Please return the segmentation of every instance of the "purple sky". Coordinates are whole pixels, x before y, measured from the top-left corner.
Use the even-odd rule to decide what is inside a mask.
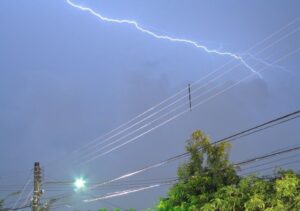
[[[231,58],[210,54],[188,45],[160,40],[142,33],[130,26],[104,22],[89,14],[72,7],[63,0],[57,1],[31,1],[1,0],[0,5],[0,135],[1,142],[0,155],[0,185],[10,184],[19,185],[14,189],[19,189],[27,180],[34,161],[40,161],[44,171],[44,180],[72,180],[76,177],[83,176],[90,182],[101,182],[141,168],[184,151],[185,142],[194,130],[201,129],[215,140],[300,108],[299,90],[300,86],[299,53],[278,62],[279,67],[268,67],[262,73],[262,79],[254,75],[234,88],[212,99],[175,120],[149,133],[138,140],[92,162],[82,165],[77,165],[86,158],[72,153],[97,137],[115,128],[194,82],[219,67]],[[157,33],[194,40],[211,48],[240,54],[299,16],[300,2],[296,0],[280,1],[236,1],[200,1],[194,0],[184,1],[174,0],[146,1],[130,0],[90,1],[78,0],[77,3],[90,7],[108,17],[135,20],[143,26]],[[299,119],[240,140],[232,145],[231,156],[232,161],[239,161],[277,149],[299,143]],[[270,63],[300,47],[299,31],[300,20],[276,36],[249,52],[255,54],[273,43],[271,47],[256,56]],[[107,202],[127,208],[133,207],[139,209],[151,207],[157,202],[158,198],[165,195],[167,187],[163,187],[109,200]],[[202,92],[212,89],[208,94],[201,96],[195,104],[224,89],[251,73],[245,66],[241,65],[233,71],[225,75],[194,94],[192,98],[200,96]],[[175,177],[178,162],[130,178],[134,181],[141,179],[157,179]],[[108,206],[104,201],[87,204],[79,203],[71,206],[96,208]],[[73,190],[68,187],[56,192],[45,186],[45,197]],[[249,58],[248,62],[258,71],[266,66],[260,62]],[[161,122],[189,108],[187,106],[157,121]],[[90,193],[97,196],[111,191],[99,190]],[[141,133],[145,129],[127,137],[125,141]],[[1,191],[0,196],[5,196],[12,191]],[[216,74],[220,74],[234,65],[230,65]],[[24,196],[30,191],[31,186],[26,189]],[[172,110],[174,106],[161,113]],[[59,210],[66,210],[65,206]]]

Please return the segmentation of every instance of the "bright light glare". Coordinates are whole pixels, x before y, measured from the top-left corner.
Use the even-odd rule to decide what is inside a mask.
[[[86,181],[82,178],[77,178],[79,179],[76,179],[74,184],[77,190],[78,189],[83,189],[85,186]]]

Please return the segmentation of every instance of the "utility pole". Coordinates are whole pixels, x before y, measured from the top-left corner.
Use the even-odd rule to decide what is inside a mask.
[[[42,193],[41,189],[40,191],[41,174],[41,170],[39,162],[35,162],[34,165],[34,190],[32,202],[32,211],[38,211],[39,209],[39,200]]]

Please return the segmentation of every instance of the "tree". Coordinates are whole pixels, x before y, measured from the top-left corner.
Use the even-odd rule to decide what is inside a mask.
[[[160,201],[158,208],[163,210],[178,209],[186,210],[187,207],[191,207],[194,209],[198,209],[213,198],[213,194],[219,189],[225,186],[238,183],[239,179],[232,164],[228,160],[228,151],[230,147],[229,143],[224,142],[217,145],[211,145],[209,139],[205,134],[200,131],[195,131],[192,135],[191,139],[187,142],[186,150],[190,155],[190,160],[183,164],[178,169],[179,182],[171,188],[168,195],[169,197]]]
[[[155,210],[165,211],[164,210],[184,211],[188,210],[217,211],[229,210],[238,211],[243,210],[250,211],[269,210],[267,211],[292,210],[300,210],[300,177],[292,171],[279,171],[273,178],[260,178],[253,175],[244,178],[238,176],[233,165],[228,158],[228,151],[230,147],[227,141],[216,145],[211,144],[209,139],[202,131],[195,131],[186,146],[186,150],[190,155],[190,159],[183,164],[179,166],[178,171],[179,182],[169,189],[168,198],[161,198]]]

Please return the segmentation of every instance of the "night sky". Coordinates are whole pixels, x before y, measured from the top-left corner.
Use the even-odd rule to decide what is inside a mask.
[[[47,1],[33,1],[1,0],[0,5],[0,153],[0,197],[4,197],[13,191],[20,190],[32,175],[33,162],[39,161],[43,169],[44,181],[71,181],[78,177],[83,177],[89,182],[94,183],[106,181],[183,152],[186,141],[195,129],[201,129],[214,140],[219,139],[285,114],[300,109],[300,51],[296,52],[300,45],[300,19],[290,23],[300,16],[300,0],[249,1],[220,1],[202,0],[174,1],[160,0],[145,1],[133,0],[77,0],[72,2],[91,8],[109,18],[134,20],[147,29],[159,34],[192,40],[209,48],[241,55],[257,71],[263,70],[260,77],[236,60],[212,76],[217,76],[237,65],[235,69],[192,94],[192,104],[204,103],[170,122],[146,134],[133,142],[90,162],[86,162],[86,151],[75,152],[93,140],[126,122],[220,67],[233,58],[206,52],[191,45],[156,39],[127,24],[108,23],[88,13],[72,7],[65,0]],[[295,120],[233,142],[230,159],[235,162],[299,143],[300,120]],[[122,186],[118,188],[93,190],[87,193],[75,193],[67,206],[59,206],[58,210],[81,208],[119,207],[140,209],[154,206],[159,198],[165,196],[168,187],[164,186],[102,201],[82,204],[82,200],[127,188]],[[132,181],[171,178],[176,177],[176,168],[182,160],[143,173],[128,179]],[[129,134],[120,144],[189,108],[187,96],[181,103],[187,104],[134,134]],[[71,186],[64,186],[58,190],[45,184],[45,198],[58,194],[74,192]],[[253,46],[288,24],[285,30],[247,52]],[[29,184],[25,189],[17,205],[22,205],[33,185]],[[248,75],[247,79],[231,89],[221,92]],[[7,206],[12,207],[19,196],[8,200]],[[170,111],[180,103],[163,110],[157,117]],[[205,79],[196,86],[192,86],[192,91],[209,80]],[[292,165],[293,169],[299,169],[300,165]],[[186,89],[179,97],[188,94]],[[10,185],[7,191],[3,185]],[[246,53],[256,56],[250,58]],[[293,52],[292,56],[283,57]],[[93,146],[90,151],[98,149]],[[281,58],[278,63],[271,65]],[[118,138],[114,137],[109,143]]]

